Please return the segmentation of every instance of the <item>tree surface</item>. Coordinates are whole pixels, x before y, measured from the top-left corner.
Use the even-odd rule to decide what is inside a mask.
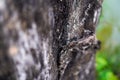
[[[95,31],[101,11],[101,7],[102,1],[100,0],[1,0],[0,3],[0,80],[95,80],[95,55],[96,51],[99,47],[100,43],[96,38],[95,33]]]

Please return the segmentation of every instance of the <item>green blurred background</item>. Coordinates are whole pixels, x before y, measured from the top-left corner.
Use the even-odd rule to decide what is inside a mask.
[[[100,41],[101,39],[102,44],[101,45],[101,49],[97,52],[96,59],[96,64],[97,80],[120,80],[120,0],[104,0],[103,2],[102,15],[101,15],[99,24],[96,31],[97,37]]]

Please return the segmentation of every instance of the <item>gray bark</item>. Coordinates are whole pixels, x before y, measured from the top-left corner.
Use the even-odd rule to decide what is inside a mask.
[[[100,0],[1,0],[0,3],[0,80],[95,80],[95,61],[94,63],[95,55],[96,51],[99,47],[100,42],[96,39],[95,33],[95,29],[97,25],[99,16],[100,16],[101,8],[102,1]]]

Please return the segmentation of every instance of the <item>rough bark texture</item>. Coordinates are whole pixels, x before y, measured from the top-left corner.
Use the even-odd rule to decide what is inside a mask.
[[[94,66],[95,62],[94,63],[96,49],[100,48],[99,47],[100,42],[96,39],[95,33],[95,29],[97,24],[101,9],[101,5],[102,1],[100,0],[1,0],[0,3],[0,80],[95,80],[95,70]]]

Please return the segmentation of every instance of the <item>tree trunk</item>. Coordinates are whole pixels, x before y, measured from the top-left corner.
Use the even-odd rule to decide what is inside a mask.
[[[1,0],[0,3],[0,80],[95,80],[95,61],[94,63],[95,55],[96,51],[99,47],[100,42],[96,39],[95,33],[95,29],[97,24],[101,9],[101,5],[102,1],[100,0]]]

